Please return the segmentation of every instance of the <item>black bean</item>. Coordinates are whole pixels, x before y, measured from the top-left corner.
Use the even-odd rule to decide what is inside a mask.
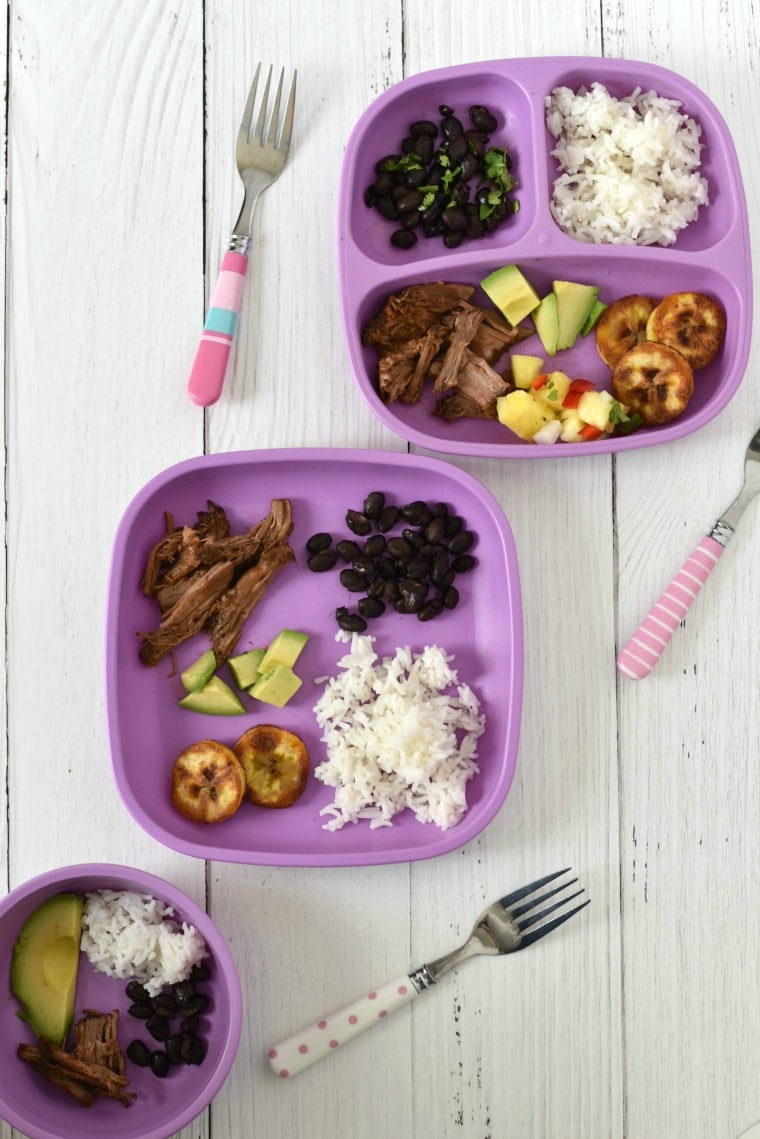
[[[447,518],[449,514],[449,508],[447,504],[442,502],[437,502],[429,509],[434,518]]]
[[[195,991],[192,985],[189,981],[183,981],[173,984],[171,991],[172,995],[177,1005],[181,1008],[188,1005],[195,995]]]
[[[145,1043],[141,1040],[135,1039],[127,1046],[126,1055],[131,1062],[142,1068],[146,1067],[150,1064],[151,1058],[151,1051]]]
[[[197,1015],[206,1011],[210,1006],[211,1002],[211,998],[205,993],[196,992],[183,1008],[187,1015]]]
[[[433,598],[418,610],[417,616],[420,621],[428,621],[433,619],[441,613],[443,608],[443,604],[439,598]]]
[[[376,522],[376,528],[382,533],[386,533],[394,527],[398,521],[399,515],[398,507],[391,505],[384,507]]]
[[[378,576],[368,583],[367,590],[367,598],[382,598],[385,584],[385,579],[379,576]]]
[[[457,164],[466,156],[469,150],[468,140],[462,132],[450,137],[448,144],[448,151],[451,162]]]
[[[150,997],[143,985],[136,980],[131,980],[126,986],[125,992],[132,1002],[145,1004],[150,1003]]]
[[[448,571],[443,575],[438,588],[444,589],[452,584],[456,576],[454,568],[449,567]]]
[[[429,574],[431,566],[430,559],[419,554],[409,560],[406,564],[406,571],[409,577],[422,579]]]
[[[425,539],[418,531],[408,527],[401,530],[401,535],[415,550],[419,550],[425,543]]]
[[[352,569],[345,569],[340,572],[340,582],[345,588],[351,592],[364,592],[366,585],[366,581],[363,576]]]
[[[145,1020],[149,1019],[153,1014],[153,1009],[152,1004],[144,1002],[135,1002],[128,1007],[128,1014],[135,1018]]]
[[[210,977],[210,971],[207,965],[201,963],[193,966],[190,975],[190,982],[200,982],[208,980]]]
[[[375,618],[381,616],[386,607],[383,601],[378,598],[367,596],[359,600],[357,607],[360,614],[366,618]]]
[[[339,556],[346,562],[351,562],[361,554],[361,549],[357,543],[349,539],[345,539],[338,542],[336,546],[336,550]]]
[[[469,108],[469,118],[475,128],[488,134],[490,134],[497,129],[497,121],[491,112],[484,105],[474,105]]]
[[[465,232],[449,232],[443,235],[443,243],[446,248],[456,248],[464,242],[465,238]]]
[[[376,573],[385,580],[393,580],[396,575],[394,562],[388,557],[378,557],[375,562]]]
[[[450,535],[457,533],[463,528],[463,520],[458,515],[448,515],[445,522],[445,534]]]
[[[374,561],[371,557],[365,556],[360,556],[353,561],[351,568],[355,573],[361,576],[365,583],[374,577],[376,571]]]
[[[401,147],[402,154],[407,154],[414,153],[415,139],[413,136],[408,136],[402,140]]]
[[[400,597],[405,603],[407,612],[416,612],[423,604],[427,595],[428,589],[428,584],[417,579],[404,578],[399,583]]]
[[[462,210],[456,207],[449,207],[443,211],[442,220],[447,229],[457,233],[465,231],[467,226],[467,216]]]
[[[395,200],[389,195],[384,195],[376,199],[375,207],[382,216],[389,220],[398,220],[399,212]]]
[[[398,154],[389,154],[378,160],[378,161],[375,165],[375,171],[379,174],[386,172],[393,172],[398,165],[399,160],[401,156]]]
[[[409,129],[409,133],[414,137],[428,137],[435,138],[438,132],[438,128],[436,124],[429,120],[419,120],[412,123]]]
[[[400,597],[400,591],[398,581],[394,580],[389,580],[384,583],[383,593],[383,597],[387,600],[393,603]]]
[[[329,571],[336,564],[338,553],[333,549],[325,549],[321,551],[310,555],[307,561],[307,566],[311,571],[316,573]]]
[[[374,190],[375,194],[379,196],[390,193],[396,183],[396,177],[394,173],[389,171],[381,171],[370,189]]]
[[[181,1056],[185,1063],[189,1065],[199,1065],[203,1061],[205,1054],[205,1046],[201,1038],[195,1035],[188,1035],[183,1036],[181,1046]]]
[[[376,534],[367,539],[364,545],[364,554],[371,558],[376,558],[384,552],[386,547],[386,540],[383,534]]]
[[[402,230],[411,230],[419,226],[420,222],[419,211],[407,211],[401,215],[400,222]]]
[[[183,1063],[182,1052],[181,1054],[182,1037],[181,1033],[176,1033],[168,1038],[165,1047],[166,1056],[170,1065],[177,1066]]]
[[[415,140],[414,151],[425,166],[429,165],[432,160],[435,148],[434,138],[424,135],[419,137]]]
[[[306,550],[310,553],[318,553],[327,549],[331,546],[332,542],[331,534],[324,532],[320,532],[312,535],[306,542]]]
[[[367,626],[366,622],[360,615],[350,612],[346,607],[341,607],[336,610],[336,619],[340,628],[349,632],[362,632],[366,630]]]
[[[454,115],[449,107],[444,115],[442,111],[441,129],[445,138],[450,140],[462,135],[464,130],[462,122]]]
[[[452,565],[456,573],[462,573],[471,570],[477,563],[477,559],[472,555],[465,553],[456,557]]]
[[[450,537],[447,543],[447,548],[452,554],[457,555],[465,553],[472,545],[474,541],[474,534],[466,530],[460,530],[459,532]]]
[[[147,1030],[156,1041],[166,1041],[171,1033],[170,1023],[168,1019],[160,1016],[154,1016],[145,1021],[145,1026]]]
[[[474,129],[469,129],[464,132],[464,138],[467,143],[469,154],[475,157],[476,161],[486,153],[488,141],[488,136],[482,132]]]
[[[437,543],[433,543],[425,542],[420,549],[420,554],[433,560],[440,551],[441,553],[442,547]]]
[[[411,557],[413,553],[413,547],[404,537],[393,537],[387,541],[387,547],[390,554],[395,558],[399,560],[407,559]]]
[[[346,514],[345,522],[348,527],[352,532],[360,536],[366,536],[372,531],[372,525],[369,519],[362,513],[358,511],[349,509]]]
[[[199,1013],[193,1013],[182,1018],[180,1022],[179,1029],[179,1033],[193,1033],[197,1031],[200,1020]]]
[[[170,1018],[176,1015],[177,1011],[177,1005],[175,999],[169,991],[158,995],[153,1002],[153,1008],[156,1016]]]
[[[465,204],[469,198],[469,188],[467,185],[477,172],[479,167],[478,157],[470,151],[462,160],[460,164],[462,182],[458,184],[464,187],[465,192],[463,200],[457,199],[460,205]]]
[[[433,556],[430,572],[430,578],[434,585],[441,587],[449,570],[449,562],[448,555],[443,551],[439,551]]]
[[[373,519],[378,517],[383,509],[385,504],[385,496],[383,492],[375,491],[368,494],[363,503],[363,512],[365,517]]]
[[[408,188],[401,186],[401,193],[396,199],[396,204],[399,211],[402,214],[417,210],[424,197],[418,190]]]
[[[443,518],[434,516],[424,529],[424,535],[427,542],[431,544],[436,544],[443,538],[445,529],[445,523]]]
[[[443,605],[446,609],[452,610],[458,605],[460,597],[459,592],[453,585],[449,585],[442,593],[441,598]]]
[[[402,179],[403,184],[415,188],[419,187],[427,182],[427,171],[423,168],[415,168],[403,172]]]
[[[420,500],[416,500],[401,507],[400,511],[403,517],[414,525],[418,524],[419,520],[426,509],[426,504]]]
[[[153,1074],[160,1078],[166,1077],[170,1067],[168,1058],[165,1052],[160,1050],[156,1050],[151,1054],[150,1061],[150,1066]]]
[[[410,249],[416,244],[417,238],[413,229],[409,228],[401,228],[396,230],[390,235],[390,242],[394,247],[406,250]]]

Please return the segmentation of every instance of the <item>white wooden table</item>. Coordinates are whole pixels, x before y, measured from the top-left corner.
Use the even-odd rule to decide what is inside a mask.
[[[5,259],[3,492],[6,504],[0,610],[4,619],[0,832],[5,890],[52,866],[89,860],[133,863],[169,878],[207,906],[227,937],[240,968],[246,1005],[242,1043],[230,1078],[208,1112],[182,1136],[361,1139],[733,1139],[760,1117],[756,1039],[760,1013],[759,518],[754,508],[653,676],[638,685],[616,677],[615,654],[668,579],[741,485],[743,450],[760,417],[754,365],[732,403],[710,426],[676,444],[608,456],[542,462],[454,459],[500,498],[515,535],[520,559],[526,636],[524,707],[518,773],[504,808],[476,841],[438,860],[346,871],[203,864],[153,842],[129,816],[115,790],[105,734],[102,645],[107,571],[114,528],[132,495],[158,470],[198,453],[281,446],[406,447],[371,415],[352,379],[339,316],[335,221],[340,164],[349,129],[372,99],[396,80],[430,67],[508,56],[583,54],[641,59],[671,67],[705,89],[732,129],[745,180],[754,244],[760,237],[760,27],[752,0],[662,0],[657,6],[576,0],[455,5],[433,0],[285,3],[280,0],[10,0],[2,28],[7,125]],[[406,1010],[294,1081],[277,1080],[265,1067],[266,1046],[311,1018],[449,947],[465,932],[480,903],[562,864],[577,868],[594,902],[583,918],[510,962],[473,962]],[[205,415],[184,394],[207,297],[239,199],[231,145],[256,60],[298,66],[300,83],[293,154],[279,182],[260,202],[234,374],[220,402]]]

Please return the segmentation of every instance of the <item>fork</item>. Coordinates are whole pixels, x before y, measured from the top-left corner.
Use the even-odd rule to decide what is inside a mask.
[[[738,495],[699,543],[618,655],[617,668],[625,676],[634,680],[644,679],[653,669],[708,578],[717,565],[735,531],[741,516],[749,503],[760,491],[760,428],[750,440],[745,452],[744,482]]]
[[[246,276],[254,210],[260,193],[274,182],[283,168],[289,151],[293,122],[297,74],[294,69],[281,124],[280,111],[285,71],[281,70],[268,123],[267,112],[272,74],[270,65],[255,122],[254,112],[261,67],[259,62],[251,85],[236,142],[236,164],[244,189],[244,201],[223,257],[219,275],[211,299],[201,339],[191,371],[187,388],[190,399],[199,406],[208,406],[216,402],[221,395],[240,309]]]
[[[583,887],[567,895],[567,890],[579,881],[575,878],[560,883],[536,897],[530,897],[570,871],[563,869],[512,892],[490,906],[479,916],[466,942],[455,950],[361,997],[340,1011],[311,1024],[270,1049],[268,1056],[269,1067],[276,1075],[287,1077],[296,1075],[406,1004],[468,958],[478,955],[504,955],[526,948],[553,931],[589,904],[590,898],[567,910],[567,905],[584,893]]]

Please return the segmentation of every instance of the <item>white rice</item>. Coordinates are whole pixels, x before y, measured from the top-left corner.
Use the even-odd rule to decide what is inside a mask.
[[[550,209],[560,229],[585,242],[651,245],[671,245],[681,230],[698,216],[699,207],[708,204],[708,182],[699,172],[702,143],[700,125],[681,111],[681,103],[638,88],[621,100],[611,96],[604,85],[597,83],[574,92],[568,87],[556,87],[546,99],[546,126],[558,143],[552,153],[563,172],[555,179]]]
[[[353,633],[349,652],[337,663],[342,672],[329,680],[314,709],[329,758],[315,769],[316,778],[335,790],[334,801],[321,811],[330,817],[324,828],[333,831],[366,818],[372,828],[392,825],[394,816],[408,807],[420,822],[432,822],[444,830],[456,824],[467,810],[466,784],[477,771],[477,741],[486,727],[477,697],[467,684],[460,683],[450,657],[439,646],[429,646],[417,655],[407,647],[397,649],[394,656],[380,660],[374,650],[374,637]],[[339,633],[335,639],[346,641],[349,634]]]
[[[200,963],[207,955],[205,940],[193,925],[174,920],[174,909],[150,896],[127,891],[100,890],[86,895],[83,916],[81,948],[95,969],[115,978],[134,978],[141,982],[150,996],[155,996],[167,985],[187,979],[193,966]]]

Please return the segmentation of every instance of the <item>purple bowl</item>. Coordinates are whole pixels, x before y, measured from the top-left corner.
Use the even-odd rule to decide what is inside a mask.
[[[201,858],[263,865],[339,866],[410,861],[443,854],[469,841],[491,820],[504,801],[515,771],[522,693],[522,621],[517,561],[513,538],[501,507],[481,484],[449,462],[407,454],[357,450],[292,449],[203,456],[171,467],[150,481],[128,506],[117,531],[112,558],[106,630],[106,700],[113,768],[118,789],[127,808],[147,832],[173,849]],[[366,821],[328,833],[319,810],[332,800],[332,791],[311,776],[303,795],[287,810],[265,810],[245,801],[233,817],[216,824],[199,824],[180,815],[170,800],[170,773],[175,756],[194,741],[211,737],[231,745],[254,723],[273,723],[297,733],[306,743],[313,768],[326,757],[313,709],[321,691],[314,679],[334,674],[346,647],[336,641],[335,608],[357,601],[339,582],[337,570],[314,574],[306,568],[305,543],[319,530],[350,537],[344,514],[374,490],[384,491],[388,501],[400,505],[414,499],[446,502],[476,534],[477,568],[456,578],[462,596],[459,606],[427,624],[389,609],[368,628],[382,656],[405,644],[417,651],[434,642],[453,654],[461,679],[475,689],[488,719],[479,744],[480,771],[468,784],[469,809],[459,823],[445,831],[402,812],[392,826],[371,830]],[[141,592],[140,581],[148,553],[163,531],[165,510],[171,512],[176,524],[193,524],[209,498],[227,509],[234,531],[243,530],[266,515],[272,497],[290,498],[295,525],[290,540],[297,562],[284,568],[248,619],[236,651],[266,645],[285,626],[309,633],[309,640],[295,667],[304,684],[282,710],[244,697],[246,716],[208,716],[181,709],[179,672],[209,647],[208,637],[200,633],[176,651],[176,671],[169,658],[148,669],[138,659],[138,632],[152,629],[158,622],[158,606]],[[219,675],[234,685],[225,667]]]
[[[160,878],[134,868],[104,864],[82,864],[51,870],[14,889],[0,903],[0,971],[6,979],[6,995],[0,1010],[0,1116],[31,1139],[100,1139],[111,1132],[123,1139],[166,1139],[191,1122],[214,1098],[230,1071],[239,1043],[242,1021],[242,996],[235,964],[222,936],[207,914],[180,890]],[[102,1097],[87,1109],[54,1087],[15,1054],[19,1042],[35,1043],[35,1036],[27,1024],[16,1016],[21,1007],[8,986],[12,949],[25,920],[44,900],[63,892],[83,893],[101,889],[129,890],[149,894],[173,907],[176,917],[194,925],[205,939],[209,952],[210,979],[203,987],[213,1000],[202,1027],[208,1053],[200,1066],[178,1066],[163,1080],[127,1061],[128,1091],[138,1095],[130,1108]],[[116,980],[96,971],[82,954],[79,969],[75,1008],[75,1021],[88,1007],[103,1012],[120,1009],[119,1038],[123,1051],[135,1036],[151,1041],[140,1022],[127,1015],[126,981]]]
[[[360,117],[348,141],[341,175],[338,230],[343,323],[353,372],[361,393],[381,422],[407,440],[442,453],[497,457],[552,458],[629,450],[681,438],[705,425],[723,409],[739,387],[748,359],[752,327],[752,277],[746,202],[738,160],[726,123],[712,102],[697,87],[670,70],[649,63],[586,57],[492,60],[430,71],[403,80],[380,95]],[[521,440],[497,422],[461,419],[449,424],[431,414],[434,400],[429,391],[418,404],[384,403],[376,389],[376,352],[360,343],[362,325],[381,308],[388,295],[409,285],[440,280],[476,285],[489,273],[511,262],[518,265],[542,296],[557,278],[599,286],[602,302],[635,292],[658,296],[685,290],[705,291],[722,304],[728,316],[726,339],[714,363],[696,373],[696,392],[683,415],[669,424],[587,443],[540,445]],[[709,182],[710,202],[670,247],[588,244],[563,233],[550,214],[549,204],[558,168],[550,153],[556,143],[544,124],[545,97],[557,86],[577,87],[602,82],[614,97],[624,97],[638,87],[681,101],[683,110],[702,125],[702,172]],[[519,213],[492,234],[448,251],[439,238],[421,240],[409,251],[396,250],[388,241],[394,225],[364,204],[364,194],[374,177],[374,164],[387,153],[396,151],[412,120],[438,117],[442,102],[464,114],[472,103],[486,104],[501,121],[490,143],[509,149],[518,183]],[[548,359],[536,335],[520,343],[516,351],[545,357],[546,366],[609,388],[609,371],[597,354],[593,335],[579,339],[575,347]],[[491,304],[479,288],[472,298],[475,303]]]

